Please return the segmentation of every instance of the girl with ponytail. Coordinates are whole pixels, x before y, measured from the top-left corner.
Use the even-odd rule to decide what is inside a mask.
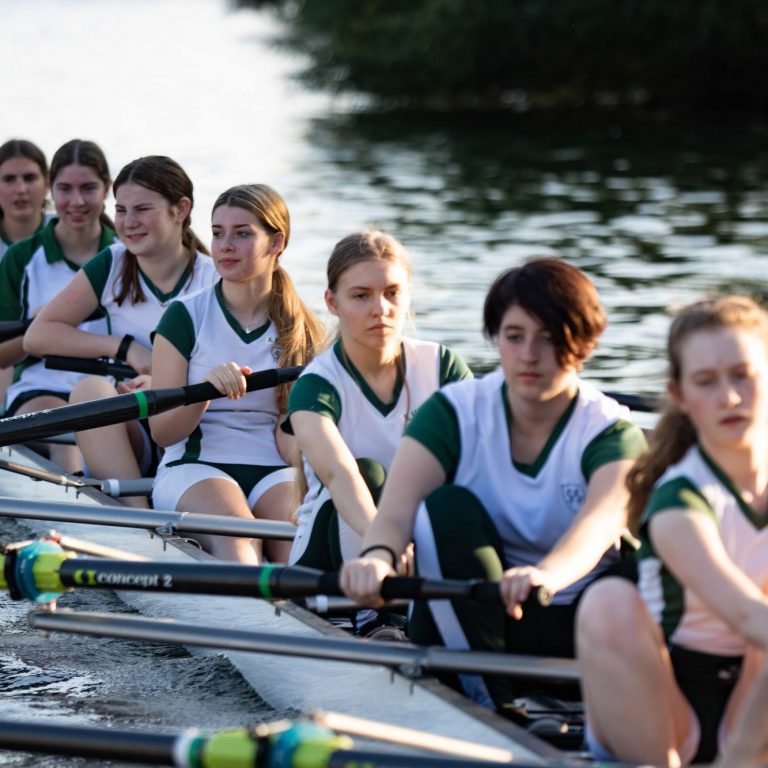
[[[216,272],[206,250],[190,228],[194,185],[179,164],[165,156],[148,156],[132,161],[121,170],[114,181],[116,226],[120,241],[99,252],[44,309],[26,333],[25,349],[29,354],[118,359],[128,363],[139,375],[115,387],[105,377],[89,377],[79,380],[70,397],[72,403],[94,400],[151,386],[151,334],[169,301],[213,284]],[[138,421],[77,433],[78,444],[90,472],[96,477],[137,478],[153,472],[157,453],[145,428]],[[81,330],[77,326],[95,313],[106,317],[106,329],[96,332]],[[145,497],[127,497],[123,502],[136,506],[147,506]]]
[[[754,723],[766,691],[750,694],[768,648],[768,339],[768,314],[750,299],[739,295],[702,300],[684,309],[671,325],[668,343],[670,401],[651,438],[649,450],[628,476],[632,515],[640,536],[638,587],[624,580],[606,579],[592,586],[583,599],[578,614],[578,647],[589,727],[587,740],[596,758],[607,759],[609,752],[622,761],[667,766],[711,762],[733,732],[742,734],[742,746],[753,746],[740,723]],[[733,750],[728,765],[756,765],[763,760],[738,762]]]
[[[166,448],[152,493],[156,507],[219,514],[247,518],[292,520],[294,469],[288,465],[292,439],[276,429],[288,401],[286,387],[246,393],[245,376],[256,370],[307,364],[325,338],[324,328],[300,300],[280,261],[290,237],[290,219],[286,203],[276,191],[262,183],[232,187],[217,198],[212,212],[213,258],[221,279],[212,287],[170,305],[159,324],[154,339],[152,365],[154,386],[175,387],[207,380],[227,397],[153,416],[150,421],[153,438]],[[200,542],[218,558],[256,564],[262,560],[262,543],[241,538],[200,536]],[[291,544],[272,540],[266,547],[269,560],[286,562]]]

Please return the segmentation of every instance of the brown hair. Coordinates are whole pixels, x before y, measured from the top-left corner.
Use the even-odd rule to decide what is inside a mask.
[[[272,286],[268,306],[268,315],[277,328],[278,365],[282,367],[307,364],[324,343],[326,334],[324,326],[301,300],[289,275],[279,263],[280,256],[287,246],[290,235],[290,216],[285,201],[274,189],[264,184],[247,184],[233,187],[222,193],[215,201],[212,212],[221,206],[238,207],[254,215],[269,234],[283,233],[283,243],[272,277]],[[289,384],[278,387],[278,405],[281,412],[286,409]]]
[[[562,367],[579,363],[589,356],[606,325],[606,316],[594,285],[581,270],[557,258],[541,257],[530,261],[522,266],[506,270],[497,277],[486,295],[483,313],[483,330],[488,339],[498,336],[504,315],[511,306],[517,305],[539,321],[552,336],[558,364]]]
[[[182,167],[168,156],[147,156],[136,159],[122,168],[115,180],[113,186],[115,194],[123,184],[132,183],[137,184],[164,197],[170,205],[177,205],[184,196],[190,200],[190,213],[182,223],[181,243],[188,251],[188,269],[193,273],[197,252],[209,253],[207,248],[191,230],[191,210],[194,203],[192,182]],[[119,306],[129,296],[132,305],[146,300],[140,283],[138,262],[135,256],[127,249],[121,276],[115,290],[115,300]]]
[[[45,155],[39,147],[30,141],[22,139],[12,139],[7,141],[0,146],[0,165],[10,159],[19,157],[28,159],[35,163],[39,168],[43,177],[47,182],[48,176],[48,165]],[[0,206],[0,222],[5,214]]]
[[[341,239],[334,247],[327,265],[327,288],[333,293],[337,288],[338,282],[344,272],[356,264],[364,261],[381,260],[400,263],[406,270],[410,279],[412,272],[412,268],[406,252],[401,243],[390,235],[378,230],[369,230],[351,234]]]
[[[671,398],[667,398],[661,415],[650,437],[648,450],[634,465],[628,474],[626,484],[630,492],[630,500],[628,505],[630,526],[636,530],[654,485],[668,467],[680,461],[697,439],[695,428],[687,415],[680,410]],[[696,332],[736,327],[755,330],[762,334],[768,343],[768,314],[754,301],[746,296],[730,295],[701,300],[686,307],[673,319],[667,339],[668,376],[670,383],[679,384],[682,373],[682,352],[687,339]]]
[[[110,188],[111,182],[109,168],[105,155],[98,145],[91,141],[79,139],[73,139],[61,146],[54,155],[51,162],[49,178],[51,186],[55,183],[55,179],[64,168],[74,165],[90,168],[103,183],[107,192]],[[102,210],[99,220],[101,225],[114,229],[114,224],[106,212]]]

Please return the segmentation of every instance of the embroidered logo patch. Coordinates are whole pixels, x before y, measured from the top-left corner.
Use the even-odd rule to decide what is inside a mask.
[[[563,484],[561,488],[565,502],[569,509],[576,514],[585,500],[585,486],[580,484]]]

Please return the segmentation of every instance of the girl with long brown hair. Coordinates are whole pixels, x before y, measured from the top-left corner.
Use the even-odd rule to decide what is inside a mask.
[[[155,441],[166,448],[152,494],[156,507],[251,518],[292,520],[294,469],[288,465],[292,439],[276,429],[287,404],[285,389],[246,392],[245,376],[255,370],[307,364],[324,339],[324,329],[300,299],[281,261],[290,236],[290,214],[283,198],[268,185],[252,184],[230,188],[217,198],[212,211],[213,257],[221,279],[212,287],[170,305],[159,324],[154,338],[152,368],[155,387],[174,387],[208,380],[226,397],[151,417],[150,424]],[[261,561],[262,545],[243,538],[208,536],[198,538],[216,557],[255,564]],[[290,544],[273,540],[265,547],[271,561],[287,561]]]
[[[620,760],[666,766],[712,761],[736,723],[768,646],[768,391],[768,313],[743,295],[702,300],[684,309],[673,321],[668,337],[669,401],[652,435],[649,450],[628,476],[631,519],[639,527],[638,586],[607,578],[586,593],[578,616],[578,647],[589,726],[588,743],[597,757],[610,753]]]
[[[69,402],[84,402],[151,386],[151,334],[169,301],[213,284],[216,272],[205,248],[192,231],[193,184],[179,164],[165,156],[148,156],[132,161],[121,170],[114,181],[116,226],[121,241],[105,249],[86,264],[36,318],[25,337],[25,351],[37,355],[50,354],[90,358],[115,358],[130,364],[139,376],[115,386],[105,377],[87,377],[77,383]],[[90,472],[96,477],[137,478],[152,472],[157,453],[140,421],[77,433],[78,443]],[[94,313],[105,315],[108,327],[100,332],[88,332],[77,326]],[[145,497],[126,497],[124,503],[146,507]]]

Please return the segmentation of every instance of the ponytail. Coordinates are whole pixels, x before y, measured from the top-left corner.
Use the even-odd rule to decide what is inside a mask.
[[[279,352],[277,363],[280,368],[307,364],[324,345],[327,334],[323,325],[300,298],[291,279],[286,271],[279,264],[273,273],[271,290],[268,307],[268,315],[277,328],[278,336],[276,346]],[[286,410],[290,383],[278,386],[277,392],[278,408],[281,413]]]
[[[630,470],[625,481],[630,494],[628,505],[628,526],[633,535],[638,533],[641,518],[655,484],[669,466],[674,465],[682,459],[692,445],[696,443],[696,433],[690,419],[672,403],[667,403],[649,439],[648,450],[638,459]]]

